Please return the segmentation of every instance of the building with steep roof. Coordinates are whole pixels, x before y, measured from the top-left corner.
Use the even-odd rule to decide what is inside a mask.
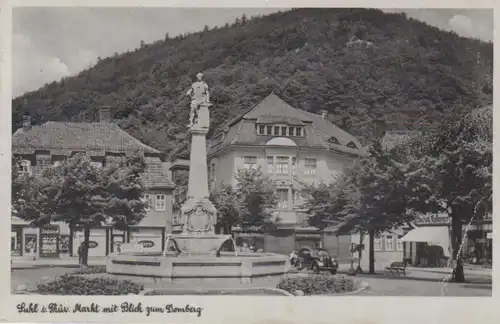
[[[116,124],[111,121],[109,108],[102,108],[100,112],[100,121],[92,123],[48,122],[41,125],[31,125],[29,118],[25,120],[23,127],[17,130],[12,137],[12,155],[21,157],[23,172],[38,174],[47,168],[57,164],[76,153],[86,153],[96,166],[102,166],[116,158],[135,151],[143,153],[146,160],[146,172],[142,175],[147,192],[145,197],[150,204],[145,217],[140,224],[125,231],[118,230],[106,224],[91,230],[89,256],[104,256],[115,251],[121,243],[142,243],[147,251],[163,251],[165,232],[171,232],[172,224],[172,195],[174,187],[169,175],[168,163],[164,162],[161,152],[144,144],[123,130]],[[54,257],[68,255],[75,255],[78,247],[83,238],[83,232],[70,230],[65,223],[55,223],[40,229],[31,227],[20,218],[12,216],[11,249],[14,256]]]
[[[237,236],[245,236],[252,239],[255,246],[269,252],[288,253],[292,250],[306,247],[322,246],[340,254],[350,254],[350,236],[336,236],[333,229],[320,231],[307,225],[307,217],[300,207],[303,202],[300,192],[304,183],[308,184],[333,181],[336,175],[358,158],[369,154],[357,138],[330,122],[324,112],[320,115],[301,110],[291,106],[276,95],[272,93],[254,107],[230,121],[221,131],[214,134],[208,144],[209,181],[213,187],[221,183],[236,185],[234,175],[238,169],[260,168],[276,183],[279,200],[276,216],[280,219],[279,233],[272,235],[258,233],[242,232],[238,229],[233,229]]]

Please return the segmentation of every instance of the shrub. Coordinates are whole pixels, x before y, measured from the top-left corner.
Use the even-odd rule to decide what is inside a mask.
[[[91,279],[79,276],[71,275],[64,275],[49,283],[37,285],[37,289],[35,292],[43,295],[47,295],[51,294],[56,295],[119,295],[138,294],[144,287],[128,280],[115,280],[108,278],[97,278]]]
[[[298,277],[289,277],[283,278],[276,288],[287,291],[293,294],[298,290],[302,291],[306,295],[312,295],[327,294],[351,292],[357,288],[357,284],[351,279],[347,279],[342,276],[341,277],[337,277],[325,275],[314,275],[316,276]]]
[[[80,274],[78,275],[87,274],[91,274],[106,273],[106,266],[102,265],[103,266],[95,266],[83,267],[75,271],[74,274]]]

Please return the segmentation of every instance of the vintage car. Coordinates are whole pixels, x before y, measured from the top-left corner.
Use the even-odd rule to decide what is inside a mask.
[[[338,262],[335,258],[331,257],[326,249],[318,248],[303,248],[298,251],[297,255],[297,259],[294,264],[298,270],[306,269],[314,271],[315,273],[319,273],[322,271],[328,271],[332,273],[332,274],[336,274],[338,269]]]

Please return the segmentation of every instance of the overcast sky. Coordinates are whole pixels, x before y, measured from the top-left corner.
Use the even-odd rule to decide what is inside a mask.
[[[251,8],[225,9],[133,8],[25,8],[13,8],[12,65],[12,93],[14,97],[39,88],[45,83],[60,79],[65,76],[76,74],[83,69],[95,63],[97,57],[104,57],[137,48],[142,40],[147,43],[164,38],[166,31],[172,36],[182,33],[200,30],[206,25],[212,26],[225,24],[244,14],[248,16],[268,14],[280,10],[275,8],[263,9]],[[477,38],[488,41],[493,40],[493,11],[485,9],[418,9],[402,10],[388,9],[385,11],[405,11],[409,16],[446,30],[453,30],[462,36]]]

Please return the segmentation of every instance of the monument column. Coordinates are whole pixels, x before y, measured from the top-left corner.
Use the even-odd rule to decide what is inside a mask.
[[[190,130],[191,136],[190,163],[188,187],[187,198],[209,198],[208,181],[207,166],[206,143],[206,135],[209,129],[205,129],[194,127]]]

